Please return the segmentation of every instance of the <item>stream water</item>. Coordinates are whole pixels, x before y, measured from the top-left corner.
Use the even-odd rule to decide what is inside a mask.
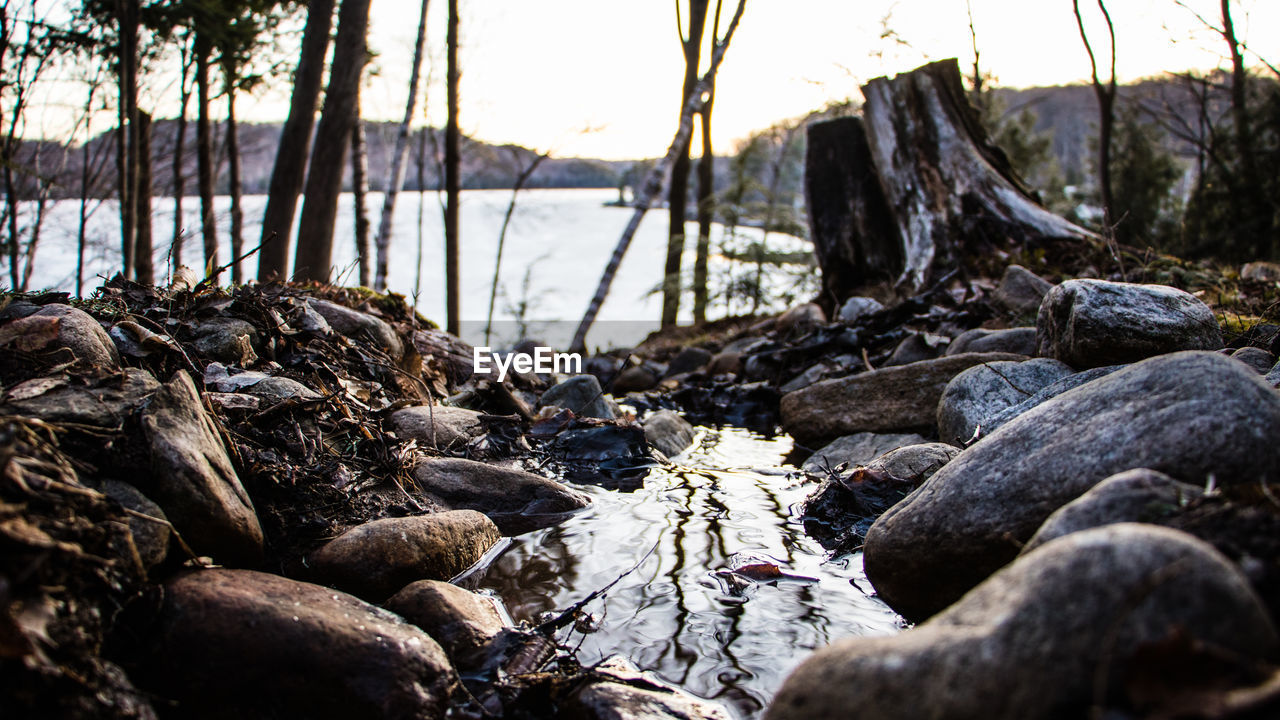
[[[514,619],[536,623],[542,613],[564,609],[636,567],[602,597],[588,605],[597,629],[567,636],[586,665],[619,653],[636,665],[697,695],[722,702],[742,719],[758,716],[789,671],[815,649],[843,636],[890,634],[902,628],[902,620],[871,594],[858,553],[833,559],[802,530],[797,506],[814,487],[782,462],[792,443],[786,435],[768,439],[741,429],[701,429],[693,447],[675,459],[673,467],[653,469],[640,489],[628,493],[585,485],[595,505],[559,526],[519,536],[473,583],[500,596]],[[728,570],[765,562],[804,578],[754,582]]]

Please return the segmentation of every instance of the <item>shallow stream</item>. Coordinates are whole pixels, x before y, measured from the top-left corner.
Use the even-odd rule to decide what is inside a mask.
[[[644,670],[702,697],[721,702],[742,719],[758,716],[788,672],[815,649],[844,636],[889,634],[901,629],[901,619],[871,594],[858,553],[834,559],[803,532],[797,506],[814,487],[783,462],[792,445],[787,435],[769,439],[738,429],[701,429],[693,447],[675,459],[673,467],[653,469],[640,489],[628,493],[584,485],[595,505],[560,526],[522,535],[472,583],[501,597],[514,619],[537,623],[541,614],[564,609],[636,568],[587,608],[593,617],[570,634],[562,633],[585,665],[619,653]],[[741,568],[748,575],[767,575],[769,564],[802,578],[756,581],[728,571]]]

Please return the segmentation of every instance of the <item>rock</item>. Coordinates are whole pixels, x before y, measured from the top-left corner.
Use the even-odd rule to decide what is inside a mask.
[[[213,407],[224,413],[231,411],[241,411],[256,412],[262,408],[262,400],[256,396],[237,393],[205,392],[204,397]]]
[[[820,362],[809,367],[798,375],[782,385],[779,389],[780,392],[787,393],[802,389],[822,380],[825,375],[832,370],[832,366],[825,362]]]
[[[75,361],[79,368],[111,372],[120,370],[120,355],[109,335],[99,322],[82,310],[64,304],[50,304],[42,307],[27,317],[12,321],[0,329],[0,346],[8,348],[18,344],[35,343],[39,346],[27,345],[26,351],[47,353],[61,349],[67,351],[62,361]]]
[[[540,401],[540,406],[559,406],[569,410],[579,417],[594,417],[613,420],[616,416],[613,410],[605,400],[605,396],[598,380],[594,375],[584,374],[566,379],[544,392]]]
[[[1276,358],[1269,351],[1255,347],[1243,347],[1232,352],[1231,357],[1242,362],[1251,367],[1261,375],[1266,375],[1276,363]]]
[[[257,361],[257,356],[254,348],[258,341],[258,334],[255,327],[250,323],[241,319],[225,317],[216,317],[200,322],[195,331],[195,338],[191,346],[200,354],[223,363],[247,366]]]
[[[713,360],[713,355],[709,350],[698,347],[686,347],[670,361],[665,377],[669,377],[696,371],[705,367]]]
[[[1032,327],[1020,327],[1002,330],[971,329],[961,334],[948,346],[945,355],[954,355],[962,353],[983,352],[1004,352],[1032,356],[1036,355],[1036,329]]]
[[[1065,393],[1018,416],[982,441],[969,447],[905,500],[889,510],[869,530],[865,551],[865,571],[887,604],[915,621],[941,610],[1014,557],[1050,514],[1109,476],[1132,468],[1149,468],[1201,486],[1211,474],[1222,487],[1280,481],[1280,397],[1247,367],[1217,353],[1185,352],[1145,360]]]
[[[1053,540],[1075,532],[1122,522],[1154,523],[1175,513],[1192,500],[1203,496],[1203,491],[1199,487],[1178,481],[1162,473],[1147,469],[1134,469],[1114,475],[1102,481],[1078,498],[1058,509],[1044,522],[1021,552],[1025,554]]]
[[[840,308],[838,316],[839,321],[847,325],[854,324],[864,317],[886,309],[879,301],[869,297],[854,296],[847,299]]]
[[[885,453],[910,445],[925,443],[925,438],[917,434],[892,434],[858,433],[836,439],[811,455],[802,465],[802,470],[814,474],[824,474],[844,464],[850,469],[867,464]]]
[[[187,543],[199,553],[210,555],[219,563],[252,565],[261,561],[263,552],[263,534],[251,500],[241,484],[212,419],[207,415],[189,375],[180,371],[153,395],[141,418],[144,435],[150,447],[153,482],[152,495]]]
[[[823,720],[849,717],[853,708],[860,717],[891,719],[940,718],[987,718],[994,720],[1085,717],[1125,698],[1128,673],[1143,662],[1140,653],[1178,638],[1246,658],[1262,658],[1276,646],[1275,629],[1240,571],[1210,546],[1184,533],[1146,525],[1120,524],[1071,534],[1025,555],[928,622],[893,637],[857,637],[840,641],[808,657],[786,680],[765,715],[766,720]],[[1171,693],[1193,667],[1161,677]]]
[[[178,701],[173,714],[183,717],[301,717],[347,720],[351,718],[444,718],[457,677],[439,645],[427,634],[390,613],[341,592],[264,573],[241,570],[206,570],[184,573],[165,585],[154,610],[148,609],[139,661],[148,686],[160,695]]]
[[[987,418],[982,429],[982,436],[989,435],[1012,419],[1050,399],[1068,391],[1108,375],[1124,367],[1118,365],[1091,369],[1069,375],[1046,386],[1032,396]]]
[[[1274,388],[1280,388],[1280,363],[1276,363],[1278,364],[1272,367],[1265,377],[1265,381]]]
[[[632,392],[643,392],[654,388],[660,380],[659,374],[644,366],[633,366],[624,369],[614,378],[611,387],[611,392],[619,396]]]
[[[1010,265],[1006,269],[992,298],[1012,314],[1034,317],[1038,310],[1045,295],[1055,286],[1020,265]]]
[[[1070,280],[1056,287],[1045,297],[1037,319],[1037,355],[1056,358],[1078,369],[1133,362],[1157,355],[1184,350],[1216,350],[1223,347],[1220,329],[1212,312],[1202,301],[1187,293],[1168,286],[1120,283],[1097,280]]]
[[[1013,406],[1032,397],[1047,386],[1072,374],[1071,367],[1046,357],[1021,362],[995,362],[970,367],[959,374],[948,383],[937,406],[937,423],[941,441],[963,447],[979,427],[985,428],[988,419]]]
[[[488,515],[504,533],[557,523],[569,514],[590,505],[590,498],[555,481],[530,473],[469,460],[450,458],[432,458],[420,462],[414,470],[414,476],[420,488],[444,506],[456,509],[475,509]]]
[[[676,412],[668,410],[662,410],[654,413],[644,420],[642,424],[646,441],[652,446],[668,457],[673,457],[681,453],[691,445],[695,434],[694,427]]]
[[[399,615],[423,630],[439,643],[456,667],[464,671],[476,669],[483,663],[485,647],[502,632],[505,624],[492,599],[446,582],[431,580],[422,580],[409,584],[385,602],[386,609]]]
[[[240,391],[257,397],[269,405],[278,404],[286,400],[315,401],[322,399],[321,395],[300,382],[286,377],[276,376],[268,376]]]
[[[337,332],[354,340],[373,342],[395,360],[400,360],[404,354],[404,348],[398,335],[392,327],[384,321],[371,315],[328,301],[308,297],[305,303],[321,317]]]
[[[742,353],[736,351],[724,350],[713,357],[708,366],[708,373],[714,377],[719,375],[732,374],[736,375],[742,373],[743,358]]]
[[[1241,279],[1250,281],[1271,283],[1280,282],[1280,264],[1262,261],[1248,263],[1242,266],[1240,273]]]
[[[104,480],[98,489],[126,509],[137,514],[130,514],[128,524],[134,543],[144,567],[150,569],[163,561],[168,553],[170,534],[167,516],[161,508],[132,485],[114,480]]]
[[[965,354],[914,363],[821,382],[783,396],[780,404],[782,425],[798,442],[808,445],[858,432],[883,432],[931,429],[936,421],[937,403],[947,383],[964,369],[986,362],[1026,359],[1022,356],[1000,353]]]
[[[695,697],[664,682],[652,674],[638,671],[628,660],[615,655],[593,667],[594,682],[587,684],[572,695],[569,701],[568,716],[597,720],[728,720],[732,717],[723,706]]]
[[[484,433],[484,427],[479,418],[482,413],[464,408],[440,405],[407,407],[395,412],[390,416],[391,426],[400,438],[416,440],[423,446],[443,449],[463,445]]]
[[[819,306],[813,303],[806,303],[791,308],[778,317],[774,324],[775,331],[785,336],[799,336],[827,323],[827,319],[825,314]]]
[[[905,338],[896,346],[889,359],[884,363],[885,367],[898,366],[935,358],[942,354],[938,348],[930,344],[924,335],[917,333],[912,333]]]
[[[135,368],[127,368],[121,373],[92,379],[83,384],[74,384],[63,378],[36,378],[7,389],[3,406],[6,412],[40,419],[46,422],[92,426],[102,428],[119,428],[160,388],[160,384],[147,371]]]
[[[941,443],[922,443],[892,450],[862,466],[831,476],[804,502],[803,515],[806,530],[828,549],[838,551],[850,551],[860,544],[874,519],[900,501],[957,455],[960,449]]]
[[[379,519],[353,528],[325,544],[310,556],[309,563],[318,580],[369,601],[380,602],[416,580],[449,580],[477,562],[501,537],[497,528],[484,514],[470,510],[457,510],[420,516]]]

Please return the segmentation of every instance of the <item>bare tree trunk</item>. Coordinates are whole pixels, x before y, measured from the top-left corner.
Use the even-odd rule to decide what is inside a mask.
[[[138,136],[137,79],[139,12],[139,0],[116,0],[119,35],[118,73],[120,86],[120,123],[123,134],[121,138],[120,197],[123,265],[123,275],[127,278],[134,278],[136,257],[137,208],[135,195],[138,183]]]
[[[243,253],[243,217],[241,167],[235,106],[236,99],[235,76],[236,72],[233,67],[223,66],[226,77],[227,108],[228,114],[226,129],[226,150],[228,161],[230,201],[230,236],[232,267],[232,283],[239,285],[244,281],[240,259]]]
[[[317,106],[322,84],[335,0],[314,0],[308,3],[308,16],[296,69],[289,113],[284,125],[269,186],[269,193],[262,226],[262,248],[259,254],[258,281],[263,282],[285,278],[287,274],[289,247],[299,193],[302,191]]]
[[[716,73],[744,12],[746,0],[740,0],[723,39],[717,41],[713,49],[709,67],[690,95],[681,114],[679,126],[664,157],[653,166],[638,189],[633,215],[623,232],[603,272],[596,291],[571,341],[570,352],[584,352],[586,336],[607,296],[617,270],[645,214],[661,191],[663,178],[674,164],[682,150],[687,148],[693,125],[693,118],[702,104],[702,97],[713,85]]]
[[[702,324],[706,322],[706,311],[708,303],[708,267],[710,244],[710,236],[714,214],[714,157],[711,138],[711,115],[714,99],[714,84],[700,113],[701,123],[702,151],[698,166],[697,207],[698,235],[693,276],[693,319],[695,324]]]
[[[1240,45],[1237,39],[1231,14],[1229,0],[1221,0],[1221,10],[1223,25],[1222,33],[1229,46],[1232,63],[1231,103],[1235,132],[1236,150],[1241,160],[1243,173],[1242,184],[1252,190],[1256,185],[1256,173],[1252,134],[1247,105],[1247,72],[1244,66]]]
[[[298,233],[299,239],[295,256],[294,276],[300,279],[324,282],[329,280],[337,207],[352,130],[359,82],[367,56],[366,40],[370,0],[343,0],[340,7],[332,68],[307,175],[303,208]]]
[[[446,197],[444,225],[445,237],[447,331],[455,335],[460,333],[460,296],[459,277],[460,273],[459,240],[460,160],[459,155],[460,133],[458,119],[458,97],[460,76],[457,57],[458,49],[458,0],[448,0],[447,56],[447,96],[448,114],[445,133],[444,165]]]
[[[359,100],[357,98],[355,123],[352,132],[351,164],[354,206],[354,230],[360,285],[364,287],[371,287],[373,275],[374,253],[370,235],[370,220],[367,207],[368,181],[368,164],[365,126],[360,116]]]
[[[1091,67],[1091,82],[1099,105],[1098,172],[1106,235],[1110,237],[1114,234],[1115,212],[1111,173],[1111,150],[1114,122],[1114,107],[1117,90],[1115,66],[1115,32],[1109,13],[1103,0],[1098,0],[1097,4],[1106,22],[1110,40],[1110,79],[1105,84],[1099,77],[1096,57],[1084,26],[1078,0],[1073,0],[1073,8],[1080,36],[1088,54]]]
[[[680,276],[682,255],[684,250],[688,183],[690,169],[689,140],[686,139],[684,147],[677,156],[673,167],[668,191],[669,223],[668,243],[662,288],[663,302],[662,306],[661,325],[665,327],[675,325],[678,313],[681,285]],[[698,81],[698,70],[709,0],[689,0],[690,7],[689,36],[681,36],[682,49],[685,60],[685,72],[682,90],[682,111]],[[679,15],[680,0],[676,0],[677,15]]]
[[[188,82],[192,61],[192,53],[189,42],[184,42],[182,48],[180,87],[180,107],[176,119],[175,137],[172,162],[172,189],[174,201],[174,213],[170,257],[172,270],[182,266],[183,260],[184,229],[183,204],[185,192],[185,179],[184,156],[187,125],[187,114],[192,89]]]
[[[136,190],[136,215],[137,221],[135,259],[135,273],[137,282],[147,285],[154,285],[155,279],[153,260],[152,217],[152,157],[151,153],[152,119],[150,113],[138,112],[138,174]]]
[[[398,130],[390,168],[384,188],[384,200],[377,237],[377,258],[374,289],[381,291],[386,289],[395,203],[398,194],[403,187],[406,171],[406,160],[409,150],[410,128],[415,109],[420,80],[421,64],[425,52],[428,0],[422,0],[420,7],[420,17],[404,118]]]
[[[215,166],[211,122],[209,115],[210,91],[209,65],[211,44],[206,34],[197,31],[195,42],[196,82],[197,90],[197,169],[201,208],[201,229],[203,242],[205,271],[210,272],[218,267],[218,245],[215,218],[214,200],[215,194]]]
[[[489,343],[491,333],[502,259],[506,235],[516,207],[518,195],[540,164],[549,156],[549,151],[535,157],[529,165],[519,171],[513,185],[511,197],[505,212],[499,234],[485,329],[485,343]],[[519,150],[512,149],[512,154],[516,162],[519,162]]]

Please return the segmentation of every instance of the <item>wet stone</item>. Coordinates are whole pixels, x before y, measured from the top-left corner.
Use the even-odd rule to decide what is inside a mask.
[[[673,457],[681,453],[691,445],[695,434],[693,426],[676,412],[667,410],[655,412],[642,422],[646,441],[666,456]]]
[[[436,580],[421,580],[409,584],[386,601],[385,607],[423,630],[439,643],[456,667],[463,671],[475,669],[483,664],[486,646],[501,633],[505,625],[492,599],[449,583]]]
[[[414,477],[418,485],[431,499],[448,508],[477,510],[489,516],[505,534],[509,534],[558,523],[566,519],[569,514],[590,505],[589,497],[555,481],[524,471],[457,458],[431,458],[421,462],[414,468]]]

